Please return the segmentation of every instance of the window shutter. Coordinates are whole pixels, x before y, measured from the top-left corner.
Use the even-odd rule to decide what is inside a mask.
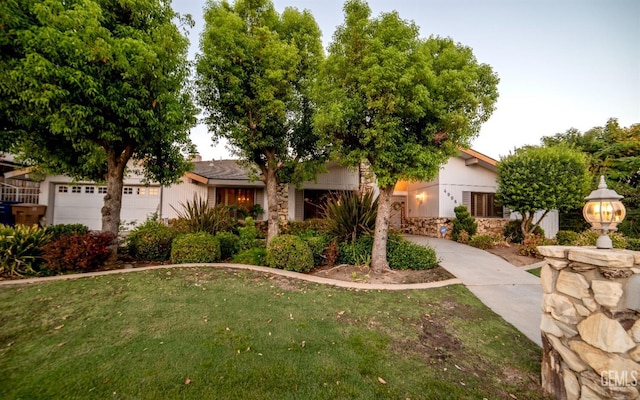
[[[471,192],[467,191],[463,191],[462,196],[462,204],[467,207],[467,208],[472,215],[473,215],[473,213],[471,201]]]

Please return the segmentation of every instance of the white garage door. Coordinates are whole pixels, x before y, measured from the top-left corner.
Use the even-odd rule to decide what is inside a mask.
[[[53,224],[74,224],[79,223],[88,226],[90,230],[101,230],[101,210],[106,192],[106,186],[101,186],[81,184],[77,185],[69,184],[56,184],[55,189]],[[125,186],[123,190],[122,207],[120,219],[123,224],[144,222],[148,217],[159,210],[160,198],[160,187]]]

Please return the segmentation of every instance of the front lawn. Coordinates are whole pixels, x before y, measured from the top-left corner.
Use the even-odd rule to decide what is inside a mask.
[[[345,290],[265,274],[199,268],[148,271],[0,289],[0,398],[7,399],[322,399],[483,399],[542,399],[539,384],[541,349],[485,307],[461,285],[418,291],[393,291]]]

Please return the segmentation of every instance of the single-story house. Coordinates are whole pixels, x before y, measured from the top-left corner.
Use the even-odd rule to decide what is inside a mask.
[[[441,169],[437,177],[429,182],[397,182],[393,199],[392,226],[407,232],[432,236],[441,236],[440,229],[445,226],[450,234],[451,222],[455,216],[454,207],[465,204],[479,223],[479,233],[499,233],[509,218],[508,211],[494,204],[497,185],[497,161],[473,150],[460,149]],[[249,209],[256,204],[267,210],[266,193],[263,182],[250,179],[248,170],[234,160],[203,161],[195,158],[193,170],[185,174],[181,183],[166,187],[143,183],[141,175],[133,168],[124,181],[121,219],[124,226],[142,222],[153,214],[166,221],[176,217],[181,205],[197,196],[207,198],[211,205],[235,205]],[[101,210],[106,187],[93,182],[73,181],[67,176],[47,176],[40,184],[39,204],[47,205],[46,224],[81,223],[92,229],[101,229]],[[282,186],[278,192],[280,220],[303,220],[319,216],[319,207],[325,195],[335,191],[360,189],[370,187],[376,190],[374,178],[365,164],[353,169],[329,162],[327,172],[318,175],[315,181],[304,182],[300,187]],[[553,237],[558,229],[558,216],[554,214],[546,217],[542,227],[548,237]]]

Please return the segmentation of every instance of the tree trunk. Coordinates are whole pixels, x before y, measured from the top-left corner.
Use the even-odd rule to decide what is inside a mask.
[[[268,207],[268,221],[267,242],[267,246],[274,237],[278,235],[279,231],[278,199],[277,193],[278,187],[278,183],[276,177],[276,167],[273,162],[267,162],[266,173],[264,177],[266,186]]]
[[[131,155],[131,151],[127,149],[120,154],[111,151],[107,151],[107,172],[106,176],[107,186],[107,192],[104,198],[104,204],[101,210],[102,218],[102,231],[113,233],[117,237],[119,228],[122,202],[124,170]],[[109,258],[111,261],[117,258],[117,239],[110,245],[110,254]]]
[[[380,189],[375,227],[374,241],[373,246],[371,263],[372,269],[376,272],[385,272],[390,270],[387,259],[387,244],[389,224],[391,208],[391,197],[392,197],[395,185],[389,185]]]

